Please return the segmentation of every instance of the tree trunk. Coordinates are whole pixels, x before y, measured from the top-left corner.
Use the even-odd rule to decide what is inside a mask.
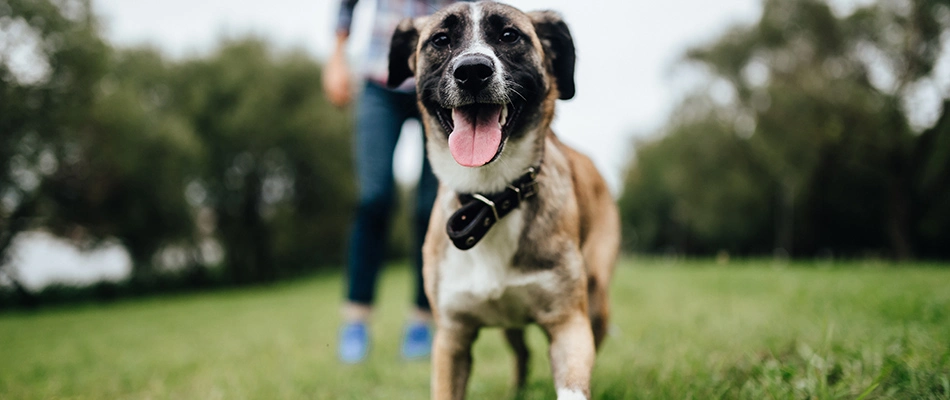
[[[914,258],[914,253],[910,238],[909,219],[909,188],[901,173],[903,171],[897,171],[897,174],[891,177],[889,184],[889,194],[887,224],[888,235],[893,253],[895,258],[902,261]]]
[[[786,255],[791,255],[793,251],[794,239],[794,224],[795,188],[790,179],[786,178],[779,183],[778,204],[778,209],[776,215],[775,247],[773,252],[778,252],[783,249]]]
[[[38,202],[35,196],[30,196],[18,205],[7,221],[6,227],[0,233],[0,274],[7,276],[19,297],[21,304],[27,307],[32,307],[36,305],[36,298],[19,281],[15,274],[4,269],[9,268],[9,251],[15,237],[20,233],[28,229],[31,221],[35,216],[35,212]]]

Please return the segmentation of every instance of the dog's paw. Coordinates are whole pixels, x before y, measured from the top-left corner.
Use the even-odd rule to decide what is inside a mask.
[[[557,400],[587,400],[587,397],[580,391],[569,389],[557,389]]]

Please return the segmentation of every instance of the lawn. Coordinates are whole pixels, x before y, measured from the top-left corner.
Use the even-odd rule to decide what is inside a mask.
[[[619,265],[612,287],[612,331],[599,355],[592,383],[595,399],[825,398],[950,399],[950,265],[896,265],[862,262],[773,264],[769,261],[748,261],[719,265],[710,261],[673,262],[656,259],[627,259]],[[0,399],[142,399],[419,399],[428,397],[428,362],[404,362],[398,358],[398,340],[409,309],[409,274],[404,266],[392,266],[381,281],[378,313],[372,326],[374,345],[368,363],[356,366],[340,366],[335,357],[342,276],[330,273],[296,282],[256,288],[0,315]],[[544,338],[539,329],[530,329],[529,343],[534,355],[527,389],[517,396],[510,386],[511,359],[497,330],[484,330],[474,349],[475,364],[468,397],[475,399],[553,399]]]

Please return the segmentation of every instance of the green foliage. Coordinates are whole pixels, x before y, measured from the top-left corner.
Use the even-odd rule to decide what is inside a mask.
[[[83,246],[95,246],[103,240],[116,239],[130,252],[134,263],[133,280],[151,279],[167,267],[195,269],[187,274],[206,274],[197,281],[222,278],[237,283],[276,279],[340,261],[347,223],[355,189],[351,172],[348,116],[323,99],[319,65],[301,52],[274,52],[266,42],[252,38],[227,41],[211,56],[180,61],[168,61],[156,50],[145,48],[117,50],[103,42],[88,0],[0,0],[0,197],[0,256],[19,232],[32,229],[45,229]],[[223,261],[213,255],[216,243],[223,251]],[[225,273],[205,269],[223,265]]]
[[[107,73],[97,85],[89,122],[72,146],[78,152],[77,163],[60,168],[61,178],[48,182],[57,192],[72,192],[73,196],[56,198],[57,212],[45,222],[45,227],[64,235],[77,228],[96,238],[118,237],[130,253],[139,270],[149,267],[152,255],[163,246],[175,242],[192,240],[195,231],[192,212],[184,196],[186,179],[198,165],[203,144],[199,142],[188,122],[173,114],[164,103],[167,92],[161,80],[166,70],[159,55],[151,51],[131,51],[112,55]]]
[[[58,180],[57,172],[68,171],[76,162],[83,131],[90,125],[95,86],[106,70],[108,49],[99,37],[94,23],[80,1],[62,2],[63,7],[77,6],[79,11],[68,17],[52,1],[4,0],[0,2],[0,31],[4,45],[0,54],[0,200],[0,256],[18,232],[29,227],[40,210],[52,213],[57,208],[52,198],[73,194],[58,192],[56,186],[45,183]],[[35,63],[30,69],[23,65],[23,57]]]
[[[768,195],[762,189],[770,184],[767,176],[759,170],[753,160],[753,151],[745,141],[734,140],[733,130],[716,117],[730,111],[711,109],[697,118],[680,120],[664,140],[644,143],[638,147],[637,162],[638,168],[628,175],[620,207],[624,211],[625,235],[635,235],[636,242],[631,244],[633,249],[641,251],[663,250],[662,246],[672,246],[710,252],[723,248],[738,251],[751,251],[769,243],[762,243],[762,236],[767,235]],[[670,160],[677,160],[676,168],[670,168]],[[696,104],[697,108],[714,106]],[[691,101],[703,102],[698,98]]]
[[[720,249],[740,253],[770,253],[773,249],[805,256],[831,252],[852,255],[885,254],[900,257],[949,257],[948,248],[935,243],[950,241],[950,224],[944,211],[950,207],[950,161],[948,148],[934,145],[950,141],[950,98],[944,99],[940,117],[933,127],[916,131],[907,120],[913,109],[903,104],[914,86],[932,83],[935,63],[950,29],[950,6],[942,2],[919,1],[904,3],[883,1],[860,8],[847,16],[836,16],[825,2],[814,0],[767,0],[759,23],[734,29],[711,44],[688,50],[685,59],[710,73],[709,93],[696,93],[680,104],[661,136],[640,145],[628,173],[621,202],[625,228],[639,239],[628,250],[710,253]],[[941,188],[923,183],[941,181]]]
[[[14,49],[4,56],[0,109],[0,123],[3,133],[0,157],[0,194],[5,202],[0,209],[0,220],[5,222],[0,243],[1,254],[19,231],[42,227],[84,245],[95,245],[99,240],[115,237],[120,239],[140,267],[145,267],[153,253],[165,243],[188,238],[193,230],[192,218],[183,197],[183,176],[198,156],[190,126],[156,106],[156,88],[165,71],[154,53],[118,55],[101,40],[87,1],[10,1],[0,3],[0,7],[11,11],[0,23],[10,38],[12,48],[35,53],[34,68],[46,72],[36,77],[10,68],[17,60]]]
[[[612,330],[598,355],[593,377],[593,399],[766,399],[770,398],[847,399],[947,399],[950,395],[950,292],[950,271],[945,265],[849,263],[771,265],[768,261],[744,261],[724,266],[705,261],[673,262],[646,259],[622,260],[612,283]],[[411,289],[409,268],[387,268],[381,277],[379,309],[371,326],[373,349],[366,365],[341,366],[336,358],[340,273],[329,273],[309,279],[266,287],[122,302],[106,306],[0,314],[0,366],[0,398],[222,398],[416,399],[428,396],[430,363],[407,363],[399,358],[399,336],[410,310]],[[484,329],[475,345],[473,374],[469,389],[469,398],[546,399],[554,397],[546,351],[547,342],[540,329],[530,328],[527,336],[532,355],[527,389],[518,397],[511,390],[512,357],[498,329]]]
[[[24,80],[23,73],[9,69],[16,59],[7,55],[10,62],[2,64],[3,110],[0,114],[4,143],[0,161],[0,186],[4,200],[0,216],[4,222],[0,254],[19,231],[41,227],[71,238],[81,244],[94,244],[101,239],[119,237],[137,261],[145,261],[164,242],[187,236],[192,231],[190,214],[184,203],[180,178],[195,156],[189,127],[154,108],[145,97],[152,82],[135,76],[139,67],[150,67],[153,81],[158,67],[144,61],[138,66],[130,66],[131,61],[117,57],[99,36],[87,2],[10,1],[0,4],[12,12],[0,24],[11,36],[11,44],[35,51],[37,65],[48,67],[45,75]]]
[[[204,166],[194,182],[201,194],[196,202],[198,206],[213,209],[218,226],[217,235],[225,246],[225,261],[235,282],[270,280],[315,265],[339,261],[354,192],[350,158],[348,116],[330,106],[321,92],[320,71],[304,54],[273,55],[263,41],[249,40],[222,43],[221,49],[210,58],[185,62],[175,72],[172,91],[178,112],[191,122],[205,147]]]

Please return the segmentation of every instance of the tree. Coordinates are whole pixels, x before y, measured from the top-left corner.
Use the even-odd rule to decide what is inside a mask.
[[[949,256],[948,249],[934,246],[939,240],[947,240],[950,229],[945,211],[950,205],[945,185],[933,184],[949,180],[948,150],[933,145],[948,142],[948,93],[941,93],[944,104],[937,122],[930,128],[915,127],[909,99],[936,82],[935,66],[950,30],[950,8],[945,2],[920,0],[911,2],[883,1],[860,8],[847,15],[837,15],[826,3],[815,0],[766,0],[760,21],[753,26],[737,27],[713,43],[687,51],[686,60],[702,67],[710,74],[712,85],[734,94],[711,113],[698,112],[695,100],[682,103],[674,115],[702,115],[701,122],[688,127],[674,122],[664,132],[661,143],[715,135],[710,125],[723,119],[732,135],[721,136],[725,142],[743,143],[745,161],[767,177],[765,184],[749,175],[748,182],[759,182],[757,199],[771,199],[768,204],[755,203],[770,210],[774,248],[803,255],[829,249],[852,254],[880,250],[902,259],[922,252],[927,256]],[[687,169],[683,174],[703,176],[707,169],[689,168],[691,157],[667,153],[674,158],[667,162]],[[716,196],[727,187],[725,175],[702,180]],[[721,195],[741,204],[748,194],[727,192]],[[698,209],[698,200],[679,195],[674,198]],[[723,206],[706,207],[701,215],[722,214]],[[723,225],[713,237],[727,237],[735,233]],[[646,165],[632,165],[631,176],[642,175]],[[638,161],[647,153],[659,147],[638,149]],[[761,223],[763,212],[746,216]],[[703,151],[722,151],[720,147],[706,147]],[[635,192],[625,191],[625,196],[638,196]]]
[[[193,182],[202,194],[196,206],[211,208],[217,222],[216,235],[224,245],[226,269],[233,282],[267,281],[316,265],[340,261],[347,223],[355,191],[351,169],[348,116],[329,105],[320,90],[320,70],[314,62],[301,53],[272,54],[264,42],[253,39],[224,42],[219,51],[209,58],[190,61],[178,67],[172,89],[179,114],[188,120],[203,144],[205,166]]]
[[[28,229],[43,228],[83,246],[93,246],[105,239],[118,239],[132,256],[135,276],[149,273],[155,251],[171,243],[192,243],[195,229],[191,209],[183,197],[185,180],[199,155],[196,138],[184,121],[169,113],[166,64],[156,52],[145,50],[116,52],[102,41],[88,2],[10,1],[0,4],[13,12],[3,20],[3,28],[12,40],[11,53],[4,56],[0,123],[3,127],[0,173],[5,223],[0,251],[4,251],[18,232]],[[31,68],[17,67],[17,54],[34,52]]]
[[[92,104],[94,87],[105,71],[105,55],[107,48],[100,39],[87,1],[60,2],[21,0],[1,0],[0,5],[0,96],[0,229],[0,266],[10,244],[17,233],[37,225],[37,219],[48,206],[44,201],[45,182],[71,160],[74,140],[77,132],[87,124]],[[62,11],[67,8],[73,11],[68,15]]]
[[[695,97],[687,100],[692,115],[678,114],[671,120],[667,133],[662,139],[643,142],[637,148],[636,168],[631,169],[627,175],[620,203],[623,214],[625,236],[635,238],[631,250],[646,251],[673,251],[679,253],[708,253],[723,249],[739,253],[766,252],[771,244],[766,241],[770,211],[768,189],[770,182],[767,175],[759,171],[748,142],[736,138],[729,111],[704,98]]]

